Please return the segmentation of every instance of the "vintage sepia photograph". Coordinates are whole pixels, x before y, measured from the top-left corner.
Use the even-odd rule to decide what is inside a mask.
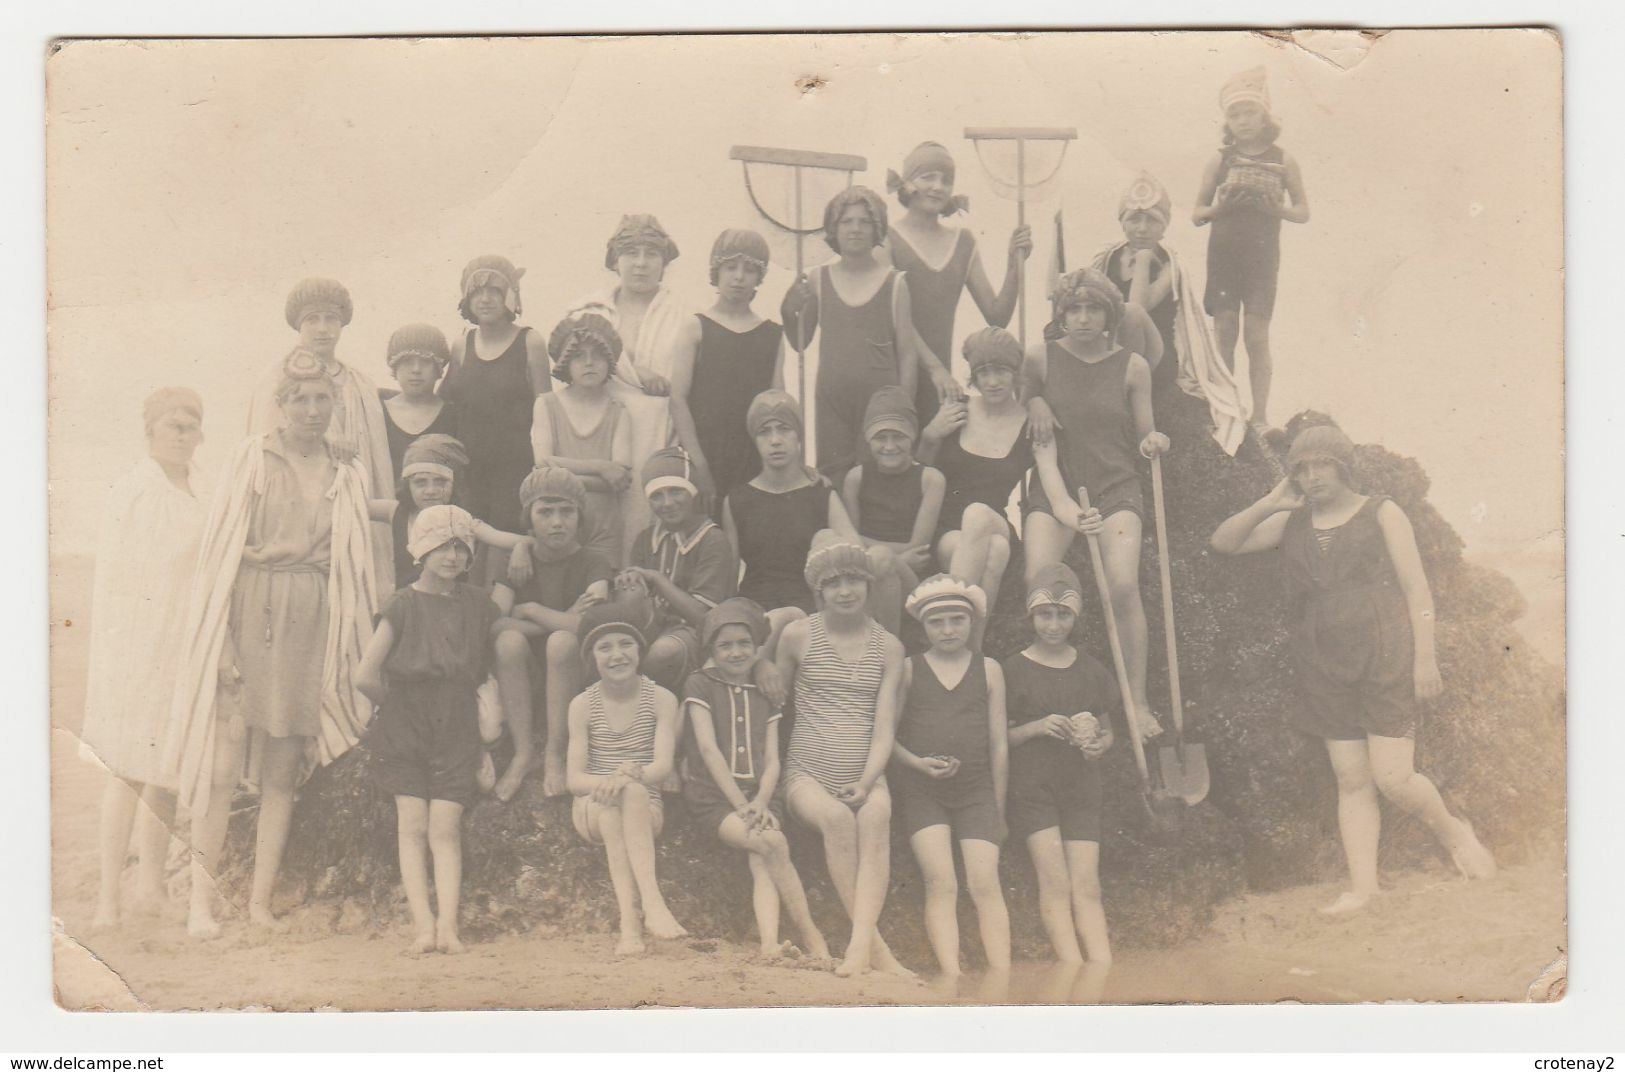
[[[59,39],[45,61],[49,436],[51,897],[55,1002],[65,1010],[446,1010],[1560,1001],[1568,983],[1563,50],[1551,29],[971,32],[235,39]]]

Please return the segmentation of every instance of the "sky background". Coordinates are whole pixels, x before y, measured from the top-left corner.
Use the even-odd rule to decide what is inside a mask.
[[[424,319],[455,335],[460,267],[477,253],[502,252],[524,268],[525,320],[545,332],[574,299],[613,282],[602,265],[604,243],[623,212],[654,212],[683,249],[666,278],[687,307],[707,305],[706,254],[721,228],[757,225],[729,146],[752,143],[859,154],[869,163],[857,180],[883,192],[885,176],[919,140],[943,141],[958,159],[958,185],[996,286],[1016,205],[993,192],[962,129],[977,125],[1074,126],[1080,132],[1047,199],[1029,207],[1039,242],[1029,269],[1028,329],[1038,331],[1053,212],[1063,207],[1071,265],[1117,237],[1116,199],[1140,167],[1161,178],[1175,201],[1167,242],[1200,276],[1207,237],[1188,223],[1193,195],[1221,133],[1217,90],[1237,70],[1265,66],[1285,149],[1300,162],[1314,218],[1284,227],[1280,296],[1273,328],[1276,421],[1305,406],[1331,411],[1354,438],[1418,457],[1433,479],[1432,499],[1476,551],[1548,563],[1541,583],[1561,593],[1562,485],[1561,84],[1556,41],[1536,32],[1423,31],[1389,34],[1348,71],[1306,50],[1247,33],[714,37],[689,38],[72,43],[47,64],[52,540],[59,553],[90,550],[99,497],[144,451],[139,403],[156,386],[189,384],[206,399],[204,468],[216,472],[245,429],[249,386],[294,343],[282,311],[289,287],[304,275],[335,276],[350,288],[357,311],[338,353],[389,386],[383,348],[393,328]],[[791,273],[775,268],[757,304],[772,316]],[[967,297],[956,324],[957,340],[982,324]],[[812,264],[829,255],[816,236],[806,246]]]

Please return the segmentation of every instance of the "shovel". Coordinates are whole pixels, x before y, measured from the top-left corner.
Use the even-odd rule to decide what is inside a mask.
[[[1127,733],[1136,763],[1142,807],[1152,827],[1165,828],[1169,823],[1168,807],[1175,798],[1166,792],[1153,790],[1144,747],[1139,736],[1133,700],[1097,534],[1086,534],[1093,569],[1119,688],[1126,714]],[[1089,507],[1087,488],[1079,487],[1077,500],[1086,511]]]
[[[1185,742],[1183,734],[1184,717],[1176,642],[1170,563],[1160,455],[1152,455],[1151,463],[1158,555],[1160,569],[1164,627],[1174,728],[1172,745],[1163,745],[1158,751],[1159,771],[1165,791],[1189,805],[1197,804],[1207,797],[1210,787],[1210,774],[1204,745]]]

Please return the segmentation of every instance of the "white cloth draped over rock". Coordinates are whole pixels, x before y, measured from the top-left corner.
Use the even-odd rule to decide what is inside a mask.
[[[609,391],[625,407],[632,426],[632,485],[620,496],[624,555],[633,539],[650,524],[650,511],[642,486],[642,467],[650,455],[675,441],[668,397],[645,395],[636,366],[641,365],[670,380],[675,344],[687,316],[668,286],[662,284],[645,312],[636,339],[622,338],[623,350]],[[604,316],[619,332],[622,320],[616,303],[620,289],[618,284],[577,302],[569,313],[588,311]]]
[[[265,436],[253,435],[237,448],[209,508],[187,613],[176,690],[163,752],[163,766],[176,785],[181,802],[195,814],[208,809],[217,732],[242,732],[241,722],[216,717],[219,660],[228,632],[232,596],[256,504],[265,492]],[[354,687],[354,675],[380,603],[369,533],[367,479],[359,456],[347,464],[336,464],[336,475],[326,494],[332,505],[331,559],[326,584],[329,613],[321,672],[320,732],[310,743],[301,780],[318,765],[328,764],[356,745],[372,715],[372,704]]]
[[[1207,401],[1214,426],[1212,434],[1215,440],[1227,454],[1234,456],[1245,437],[1253,409],[1250,384],[1244,364],[1235,372],[1225,365],[1199,294],[1176,253],[1169,250],[1169,269],[1173,274],[1171,300],[1176,302],[1175,341],[1178,351],[1177,385],[1187,394]],[[1107,245],[1095,258],[1092,267],[1104,272],[1111,256],[1128,245],[1125,241]]]
[[[335,358],[332,362],[340,370],[334,380],[337,388],[335,407],[326,439],[330,445],[353,452],[368,480],[366,494],[383,498],[394,497],[396,480],[381,399],[369,377]],[[254,436],[276,431],[282,424],[282,414],[275,393],[281,381],[283,360],[279,358],[256,388],[251,402],[247,433]],[[394,591],[393,535],[389,523],[370,523],[375,575],[380,592]]]
[[[191,494],[174,485],[157,461],[146,457],[116,484],[104,506],[94,574],[89,664],[81,755],[126,779],[173,790],[173,781],[162,774],[162,749],[180,662],[189,596],[206,515],[207,499],[196,465],[188,467]]]

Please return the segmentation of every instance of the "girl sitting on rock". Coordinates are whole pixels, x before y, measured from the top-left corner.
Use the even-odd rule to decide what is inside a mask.
[[[589,607],[581,621],[581,655],[596,668],[599,678],[572,701],[569,709],[568,786],[575,799],[572,816],[576,830],[585,840],[604,846],[621,922],[617,955],[634,955],[644,951],[643,929],[658,939],[678,939],[687,934],[667,907],[656,881],[654,841],[663,826],[663,799],[659,785],[673,770],[675,749],[682,718],[674,695],[638,671],[646,641],[634,621],[649,618],[647,600],[638,599]]]
[[[1380,827],[1378,792],[1428,825],[1466,878],[1489,878],[1495,873],[1495,862],[1464,819],[1450,814],[1432,781],[1413,768],[1418,703],[1438,697],[1443,686],[1435,654],[1433,601],[1411,525],[1403,510],[1386,496],[1360,494],[1353,486],[1354,447],[1336,426],[1318,425],[1301,431],[1289,449],[1286,477],[1270,493],[1222,523],[1210,539],[1214,549],[1227,555],[1278,549],[1295,610],[1291,645],[1301,697],[1299,728],[1325,740],[1338,785],[1338,820],[1352,886],[1321,912],[1339,917],[1363,910],[1378,891],[1377,853]]]

